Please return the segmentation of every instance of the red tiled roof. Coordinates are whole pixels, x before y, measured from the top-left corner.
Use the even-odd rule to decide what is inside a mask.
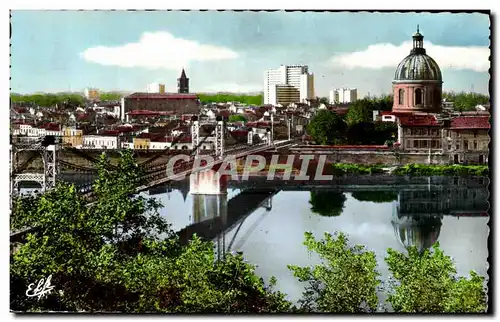
[[[405,114],[407,115],[399,114],[398,117],[401,125],[409,127],[414,126],[441,126],[441,124],[437,122],[437,118],[433,115]]]
[[[312,145],[314,146],[310,146],[306,147],[309,148],[328,149],[389,149],[389,147],[384,145],[331,145],[333,146],[327,145]]]
[[[220,110],[217,114],[217,115],[225,117],[229,117],[230,113],[230,111],[228,110]]]
[[[50,131],[60,131],[61,129],[60,125],[57,123],[46,123],[39,127]]]
[[[197,95],[193,94],[187,94],[165,93],[166,94],[158,93],[145,93],[137,92],[125,97],[128,99],[189,99],[193,100],[198,99]]]
[[[452,118],[450,128],[453,129],[488,129],[492,126],[489,122],[489,116],[460,116]]]
[[[260,121],[258,122],[247,122],[246,125],[247,127],[264,128],[272,126],[270,121]]]
[[[121,134],[121,132],[117,130],[105,130],[101,132],[102,135],[111,136],[117,136]]]
[[[129,115],[136,116],[134,115],[143,116],[153,116],[168,115],[172,115],[175,113],[172,111],[158,111],[140,110],[133,110],[126,113]]]
[[[235,136],[247,136],[249,131],[243,130],[236,130],[229,133],[232,135]]]
[[[28,113],[28,109],[24,107],[13,107],[14,111],[16,111],[18,113]]]
[[[334,108],[329,111],[332,111],[339,115],[343,115],[347,114],[347,113],[349,109],[348,107],[343,107],[339,108]]]

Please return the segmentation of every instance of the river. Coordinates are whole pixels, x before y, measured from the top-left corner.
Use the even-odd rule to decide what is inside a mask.
[[[242,215],[238,204],[230,203],[245,190],[229,186],[227,196],[220,197],[192,195],[188,193],[188,187],[159,187],[149,191],[149,195],[158,199],[164,205],[160,214],[171,223],[174,230],[179,231],[192,224],[214,221],[213,217],[226,213],[227,219],[240,214],[242,218],[224,231],[209,236],[213,237],[217,250],[222,248],[227,252],[243,252],[245,260],[257,266],[255,272],[266,280],[275,275],[278,281],[276,288],[287,294],[289,299],[295,303],[304,290],[304,285],[296,280],[287,268],[288,264],[304,266],[318,263],[319,259],[309,253],[303,244],[305,231],[310,231],[317,237],[322,237],[324,233],[345,232],[352,244],[361,244],[376,254],[382,280],[388,279],[389,273],[384,258],[389,247],[404,252],[404,245],[415,245],[421,249],[430,247],[435,241],[439,241],[441,248],[455,261],[458,275],[467,275],[471,269],[486,277],[488,266],[487,260],[488,254],[487,241],[489,232],[487,211],[489,207],[487,185],[455,185],[451,183],[420,187],[404,185],[388,185],[386,190],[373,186],[367,186],[341,189],[324,186],[313,191],[309,189],[304,191],[282,190],[266,200],[263,205],[249,212],[247,216]],[[212,229],[212,223],[201,228],[201,233]]]

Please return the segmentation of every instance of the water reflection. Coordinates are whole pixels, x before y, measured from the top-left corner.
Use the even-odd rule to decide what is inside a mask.
[[[310,197],[311,211],[322,216],[332,217],[341,215],[343,211],[345,202],[347,199],[344,193],[340,192],[332,191],[310,191]]]
[[[438,240],[444,215],[450,215],[459,217],[466,216],[487,216],[489,205],[487,200],[488,196],[488,190],[483,187],[451,186],[430,186],[424,190],[418,190],[402,189],[398,194],[398,198],[393,204],[393,217],[392,222],[395,234],[399,241],[405,248],[411,246],[416,246],[419,251],[427,250]]]

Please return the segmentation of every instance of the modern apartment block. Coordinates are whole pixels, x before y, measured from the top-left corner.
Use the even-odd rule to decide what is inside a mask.
[[[274,105],[281,104],[283,105],[288,104],[299,102],[301,97],[300,95],[301,93],[297,88],[291,85],[286,84],[282,84],[276,85],[270,85],[271,89],[269,93],[269,102],[276,102],[275,104],[269,103]]]
[[[147,84],[147,93],[156,93],[165,94],[165,86],[166,85],[157,83]]]
[[[346,88],[340,88],[338,89],[334,89],[330,91],[329,103],[332,104],[339,104],[352,103],[356,101],[357,99],[357,89],[355,88],[348,89]]]
[[[299,103],[299,102],[304,103],[309,99],[314,98],[314,75],[308,73],[308,66],[304,65],[281,65],[278,69],[268,70],[264,72],[264,104],[276,105],[280,104]],[[297,100],[290,102],[290,99]]]

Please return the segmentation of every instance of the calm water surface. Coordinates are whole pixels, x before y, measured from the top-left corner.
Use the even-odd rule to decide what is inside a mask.
[[[488,192],[487,187],[443,185],[416,188],[404,186],[388,187],[387,191],[371,191],[369,186],[357,192],[347,188],[343,191],[323,189],[314,191],[280,191],[264,201],[260,207],[254,207],[246,216],[241,209],[246,207],[234,202],[246,189],[228,189],[228,195],[223,197],[191,195],[186,187],[181,189],[165,187],[156,188],[148,193],[161,201],[164,206],[160,213],[172,224],[174,230],[179,231],[194,226],[201,226],[201,232],[211,231],[217,226],[214,217],[227,216],[226,222],[230,222],[222,231],[214,234],[207,233],[207,237],[214,240],[216,251],[225,252],[241,251],[247,261],[257,266],[256,272],[267,281],[272,275],[278,279],[277,289],[288,294],[288,298],[295,302],[302,294],[304,285],[296,280],[287,268],[288,264],[305,266],[319,263],[318,258],[308,252],[303,244],[304,232],[310,231],[317,237],[322,237],[325,232],[344,232],[353,244],[361,244],[375,252],[383,280],[389,275],[384,259],[387,248],[403,251],[405,245],[415,245],[421,249],[430,247],[434,241],[439,241],[443,250],[454,259],[459,275],[467,275],[470,270],[476,270],[480,275],[487,276],[487,240],[489,232],[488,223]],[[232,216],[241,217],[237,221]]]

